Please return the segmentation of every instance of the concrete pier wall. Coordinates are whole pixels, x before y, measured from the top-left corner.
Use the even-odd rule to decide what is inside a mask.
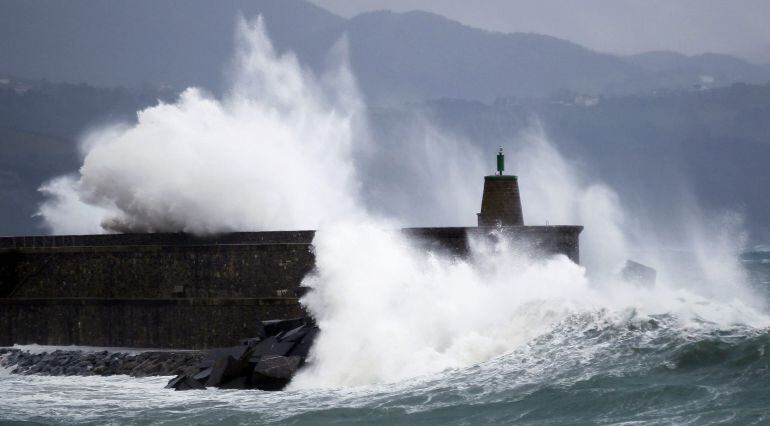
[[[301,279],[315,267],[312,246],[313,231],[233,233],[214,237],[198,237],[186,234],[131,234],[68,236],[0,237],[0,347],[15,344],[84,345],[130,347],[196,349],[236,344],[239,338],[255,335],[255,319],[291,318],[303,314],[297,298]],[[519,242],[523,248],[539,255],[561,253],[579,262],[579,226],[517,227],[504,227],[500,232]],[[497,238],[493,228],[411,228],[403,231],[429,249],[442,250],[461,256],[467,254],[469,238]]]

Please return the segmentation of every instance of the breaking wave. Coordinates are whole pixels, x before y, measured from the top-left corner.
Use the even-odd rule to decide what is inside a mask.
[[[191,88],[175,103],[158,105],[139,112],[137,125],[112,127],[93,132],[83,143],[84,163],[78,174],[59,178],[41,187],[48,198],[39,211],[53,232],[179,231],[207,233],[241,230],[317,228],[314,244],[317,268],[303,283],[312,289],[302,301],[322,328],[308,366],[281,395],[210,390],[179,395],[158,390],[163,380],[1,377],[3,386],[19,398],[1,398],[0,406],[8,419],[91,422],[287,421],[291,423],[436,421],[576,423],[583,421],[656,421],[690,422],[766,420],[767,343],[770,320],[766,314],[767,288],[752,286],[738,255],[744,245],[739,220],[731,215],[703,216],[695,204],[683,216],[678,246],[662,249],[654,226],[628,214],[614,191],[562,157],[537,124],[509,142],[517,153],[513,164],[521,179],[525,219],[530,224],[583,224],[581,267],[563,256],[534,258],[503,238],[473,240],[469,259],[426,250],[396,230],[408,217],[381,218],[366,191],[374,187],[360,168],[368,158],[365,110],[342,52],[329,74],[318,78],[302,68],[292,54],[278,55],[271,46],[260,21],[240,23],[233,90],[221,101]],[[658,284],[643,288],[619,278],[618,269],[630,256],[658,268]],[[463,158],[451,158],[453,182],[481,182],[475,150],[467,145],[468,168],[463,170]],[[456,204],[446,203],[453,193],[445,190],[441,204],[427,197],[420,210],[462,210],[472,218],[479,202],[464,195]],[[430,167],[433,174],[413,183],[421,189],[439,180],[440,168]],[[394,201],[411,188],[397,187],[382,198]],[[90,396],[98,395],[105,403],[96,405]],[[40,394],[39,385],[52,390]]]
[[[312,229],[337,216],[352,216],[357,210],[357,181],[351,155],[357,105],[356,88],[342,58],[339,65],[320,79],[302,69],[294,54],[277,55],[267,37],[261,19],[250,22],[241,19],[238,26],[232,88],[224,99],[216,99],[195,88],[185,90],[176,103],[156,105],[139,112],[136,125],[111,126],[93,131],[82,141],[83,164],[76,176],[61,176],[40,188],[49,197],[38,212],[52,232],[60,234],[92,232],[188,232],[200,234],[242,230],[287,229]]]
[[[0,400],[4,420],[46,423],[122,424],[209,423],[213,422],[275,424],[406,423],[443,424],[494,423],[541,424],[609,423],[760,424],[770,420],[766,402],[770,394],[765,383],[770,379],[770,330],[748,326],[714,327],[687,327],[671,315],[641,316],[626,311],[624,316],[602,310],[569,314],[545,327],[542,333],[512,351],[464,368],[453,368],[392,383],[349,388],[299,389],[277,392],[211,390],[176,392],[162,389],[166,378],[90,377],[61,377],[0,375],[5,397]]]

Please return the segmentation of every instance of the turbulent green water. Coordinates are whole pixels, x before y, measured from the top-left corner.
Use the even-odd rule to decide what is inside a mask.
[[[299,424],[377,423],[466,424],[506,423],[527,424],[715,424],[770,424],[770,329],[738,324],[725,327],[698,320],[684,323],[671,314],[643,316],[631,308],[617,313],[603,310],[573,313],[515,350],[477,365],[389,384],[338,389],[276,392],[210,390],[177,392],[162,389],[167,378],[132,379],[125,377],[59,377],[0,375],[0,419],[41,423],[262,423]],[[748,253],[743,261],[752,274],[752,283],[766,295],[770,286],[770,253]]]

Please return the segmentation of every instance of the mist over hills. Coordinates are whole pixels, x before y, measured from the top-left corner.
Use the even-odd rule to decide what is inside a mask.
[[[630,56],[625,59],[629,62],[636,65],[653,74],[660,87],[666,87],[670,88],[685,87],[689,84],[696,85],[718,85],[731,84],[735,82],[767,82],[770,65],[760,65],[750,64],[734,56],[712,53],[688,56],[676,52],[664,51],[653,51]]]
[[[750,85],[739,83],[727,87],[707,90],[679,91],[653,95],[631,95],[599,98],[588,104],[579,96],[564,96],[529,102],[509,102],[503,99],[491,104],[463,101],[444,100],[429,102],[425,106],[433,120],[446,131],[478,142],[488,152],[493,152],[496,146],[510,144],[521,130],[530,126],[533,118],[537,119],[549,139],[556,144],[560,152],[588,176],[608,184],[617,191],[624,206],[638,219],[642,218],[658,230],[664,230],[671,222],[670,218],[694,206],[705,214],[731,211],[741,214],[754,241],[770,241],[770,137],[770,85]],[[521,176],[521,184],[526,186],[527,176]],[[677,229],[671,229],[670,235],[676,235]]]
[[[137,110],[156,103],[159,99],[168,100],[175,98],[176,93],[154,90],[139,90],[96,88],[86,85],[58,84],[35,81],[3,79],[0,83],[0,175],[0,235],[38,234],[42,232],[33,216],[42,198],[37,189],[43,182],[57,175],[75,172],[80,164],[78,141],[86,131],[110,123],[130,122],[135,119]]]
[[[409,186],[397,152],[399,144],[420,143],[416,121],[425,116],[443,132],[466,141],[487,153],[509,143],[536,118],[559,149],[570,159],[619,191],[624,203],[634,209],[655,203],[674,206],[682,195],[670,182],[688,185],[704,209],[736,209],[743,214],[755,240],[770,241],[770,212],[768,160],[770,156],[770,66],[751,64],[729,55],[708,54],[688,57],[674,52],[651,52],[625,57],[595,52],[568,41],[539,34],[502,34],[472,28],[427,12],[371,12],[345,20],[303,0],[189,0],[182,2],[167,0],[72,0],[65,2],[38,0],[0,0],[0,161],[0,234],[38,234],[44,232],[33,216],[42,197],[36,190],[47,179],[79,168],[77,141],[87,129],[113,122],[133,122],[136,111],[162,100],[173,100],[180,89],[196,84],[218,94],[228,86],[227,68],[233,49],[234,20],[239,12],[247,16],[263,15],[270,37],[279,51],[293,50],[304,65],[315,71],[324,69],[330,49],[343,37],[347,40],[351,66],[369,106],[373,137],[394,155],[381,157],[373,172],[397,185]],[[412,225],[437,225],[428,217],[414,216]]]
[[[499,144],[509,148],[536,119],[563,155],[593,178],[608,183],[632,211],[650,211],[646,206],[666,206],[653,211],[659,216],[646,218],[661,228],[683,203],[683,193],[695,196],[699,207],[713,211],[737,211],[745,217],[747,228],[755,241],[770,242],[770,210],[768,161],[770,150],[770,85],[748,85],[742,83],[723,88],[591,98],[566,92],[549,98],[525,100],[505,97],[490,103],[451,99],[369,108],[372,136],[381,150],[368,172],[378,177],[372,181],[408,188],[415,169],[402,154],[425,142],[425,120],[447,137],[493,155]],[[85,131],[107,123],[135,121],[135,112],[162,99],[172,101],[177,94],[167,91],[95,88],[91,86],[14,81],[0,85],[0,195],[0,235],[44,234],[34,214],[43,198],[36,190],[45,181],[63,173],[74,172],[79,167],[78,140]],[[370,205],[379,211],[399,217],[406,213],[401,207],[409,208],[408,225],[437,225],[436,218],[418,214],[425,194],[407,194],[413,199],[409,206],[397,206],[377,199],[378,188],[364,188]],[[473,221],[473,212],[468,212],[468,223]],[[522,185],[526,185],[528,176],[521,176]],[[440,223],[444,225],[464,225],[459,223]]]
[[[323,68],[327,51],[344,35],[348,40],[352,67],[369,102],[379,104],[447,97],[490,101],[503,96],[539,97],[565,90],[594,94],[622,94],[689,87],[698,84],[722,86],[737,82],[764,83],[770,80],[770,68],[752,64],[727,55],[702,55],[690,58],[672,53],[653,52],[625,58],[592,51],[571,42],[544,35],[519,33],[503,34],[472,28],[431,13],[421,12],[397,13],[372,11],[346,20],[303,0],[219,0],[189,0],[182,3],[172,0],[72,0],[65,2],[41,0],[4,0],[0,23],[0,74],[110,87],[184,87],[195,85],[221,91],[232,47],[233,23],[238,12],[250,17],[262,13],[272,40],[278,49],[295,51],[302,62],[316,70]]]

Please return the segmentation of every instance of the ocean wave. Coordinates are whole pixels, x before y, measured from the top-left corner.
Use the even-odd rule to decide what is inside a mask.
[[[673,315],[630,316],[618,322],[618,313],[602,310],[572,313],[517,349],[469,367],[451,369],[392,383],[343,388],[294,390],[278,393],[210,389],[186,392],[164,391],[165,378],[16,376],[0,374],[0,383],[6,396],[0,400],[0,411],[4,420],[50,423],[247,423],[318,424],[346,422],[496,423],[505,422],[549,424],[572,424],[576,422],[643,422],[708,423],[728,420],[735,423],[768,418],[766,382],[770,379],[770,354],[765,350],[770,341],[770,330],[743,325],[721,327],[685,325]]]

